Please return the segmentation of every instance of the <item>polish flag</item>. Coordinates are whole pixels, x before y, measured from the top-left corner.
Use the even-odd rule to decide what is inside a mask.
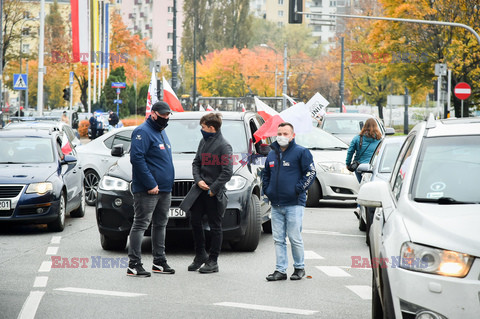
[[[156,69],[152,68],[152,74],[147,95],[146,114],[146,118],[150,117],[152,107],[158,100],[156,92],[157,92],[157,82],[155,74],[155,70]]]
[[[70,154],[72,152],[72,148],[65,133],[64,132],[62,138],[62,142],[61,149],[63,154],[66,155]]]
[[[313,126],[310,109],[302,102],[299,102],[278,114],[271,117],[254,133],[255,141],[257,143],[262,139],[267,137],[276,136],[279,124],[284,122],[288,122],[293,125],[295,134],[307,133],[312,130]]]
[[[293,105],[295,105],[297,102],[294,101],[292,97],[291,99],[291,97],[287,95],[282,93],[283,96],[286,97],[287,100]]]
[[[246,112],[245,106],[243,104],[242,107],[242,112]]]
[[[88,33],[89,19],[89,0],[71,0],[71,10],[72,32],[72,48],[73,62],[81,62],[84,64],[88,63],[89,45]]]
[[[184,112],[184,110],[181,104],[181,103],[175,93],[166,79],[163,76],[163,99],[170,107],[172,111],[180,112]]]
[[[279,114],[277,111],[270,107],[266,104],[256,97],[254,97],[255,105],[256,105],[257,113],[266,121],[270,118],[274,116]]]
[[[213,107],[209,105],[207,105],[206,111],[214,111]]]
[[[204,112],[205,112],[205,110],[203,106],[201,104],[199,107],[199,111]]]
[[[343,102],[342,103],[342,113],[347,113],[346,107],[345,106]]]

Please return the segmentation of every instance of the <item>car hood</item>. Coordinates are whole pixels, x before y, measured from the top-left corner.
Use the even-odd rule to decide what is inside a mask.
[[[314,159],[315,163],[322,162],[338,162],[345,163],[345,162],[347,151],[346,149],[339,149],[337,150],[310,150],[311,153]]]
[[[356,135],[357,134],[345,134],[337,133],[333,133],[331,134],[340,139],[348,145],[350,145],[350,144],[352,140]]]
[[[16,184],[14,183],[22,184],[29,184],[35,182],[42,182],[48,180],[50,176],[56,172],[57,166],[51,162],[47,164],[0,164],[0,184]]]
[[[480,225],[480,205],[442,205],[427,203],[421,203],[409,202],[412,207],[408,208],[407,213],[404,218],[405,226],[410,236],[412,242],[418,243],[469,254],[480,257],[480,233],[477,226]]]

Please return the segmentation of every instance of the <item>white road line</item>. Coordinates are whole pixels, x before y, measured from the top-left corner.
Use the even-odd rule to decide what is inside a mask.
[[[318,312],[318,311],[299,309],[279,307],[267,306],[261,305],[249,304],[230,302],[221,302],[219,303],[215,303],[214,305],[220,306],[240,308],[257,310],[274,312],[279,313],[285,313],[303,315],[312,315]]]
[[[42,287],[46,287],[47,285],[48,277],[44,276],[37,276],[35,279],[33,286],[34,287],[38,288]]]
[[[52,264],[52,261],[43,261],[38,271],[39,272],[50,272]]]
[[[61,238],[61,236],[52,236],[52,238],[50,244],[60,244]]]
[[[365,300],[371,300],[372,294],[372,289],[370,286],[362,285],[353,285],[351,286],[345,286],[349,289],[356,294],[361,298]]]
[[[306,250],[305,252],[304,250],[304,259],[323,259],[325,258],[319,255],[313,251]]]
[[[328,231],[310,230],[304,229],[303,228],[302,233],[310,234],[327,235],[335,236],[354,237],[359,237],[364,238],[365,236],[366,235],[347,234],[337,232],[333,231]]]
[[[32,319],[34,318],[39,305],[42,298],[45,293],[44,291],[31,291],[27,299],[23,305],[21,310],[17,318],[20,319]]]
[[[104,295],[112,296],[127,297],[137,297],[146,295],[147,294],[134,293],[115,291],[99,290],[83,288],[65,287],[67,288],[58,288],[53,290],[56,290],[77,293],[93,294]]]
[[[339,266],[340,268],[347,269],[357,269],[366,270],[370,270],[373,268],[363,267],[359,267],[343,266]]]
[[[316,266],[316,268],[320,270],[326,274],[327,275],[333,277],[350,277],[351,275],[343,270],[339,267],[335,266]]]
[[[46,253],[46,255],[57,255],[57,254],[59,247],[48,247]]]

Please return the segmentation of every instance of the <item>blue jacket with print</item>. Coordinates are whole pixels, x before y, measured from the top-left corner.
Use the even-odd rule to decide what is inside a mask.
[[[281,206],[298,205],[305,206],[306,202],[306,191],[314,181],[316,173],[313,157],[309,150],[297,144],[292,140],[285,151],[281,151],[279,144],[275,142],[270,145],[272,149],[267,156],[262,176],[263,192],[269,199],[274,206]]]
[[[174,170],[171,147],[168,137],[163,129],[149,117],[146,121],[140,125],[132,132],[132,136],[130,154],[130,161],[132,165],[132,193],[146,192],[158,186],[160,192],[171,192],[174,181]]]

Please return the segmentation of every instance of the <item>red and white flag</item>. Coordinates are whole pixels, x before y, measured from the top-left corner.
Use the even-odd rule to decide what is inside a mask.
[[[342,103],[342,113],[347,113],[346,107],[345,106],[343,102]]]
[[[294,104],[298,103],[294,101],[293,98],[292,98],[287,95],[282,93],[283,96],[286,97],[286,98],[292,105],[296,105]]]
[[[154,104],[158,101],[157,94],[157,82],[155,74],[155,70],[156,69],[152,68],[152,74],[147,95],[146,114],[146,118],[148,118],[151,112],[151,109],[153,105]]]
[[[66,155],[70,154],[72,152],[72,148],[65,133],[64,132],[62,138],[62,142],[61,149],[63,154]]]
[[[256,97],[254,97],[255,105],[256,105],[257,113],[266,121],[270,118],[274,116],[279,114],[277,111],[270,107],[266,104]]]
[[[181,104],[181,103],[175,93],[166,79],[163,76],[163,99],[169,106],[172,111],[179,112],[184,112],[184,110]]]
[[[242,112],[246,112],[246,109],[244,105],[242,103]]]
[[[213,107],[209,105],[207,105],[206,111],[214,111]]]
[[[72,32],[72,48],[73,62],[81,62],[84,64],[88,63],[89,48],[88,27],[90,22],[89,15],[89,0],[71,0],[71,10]]]

